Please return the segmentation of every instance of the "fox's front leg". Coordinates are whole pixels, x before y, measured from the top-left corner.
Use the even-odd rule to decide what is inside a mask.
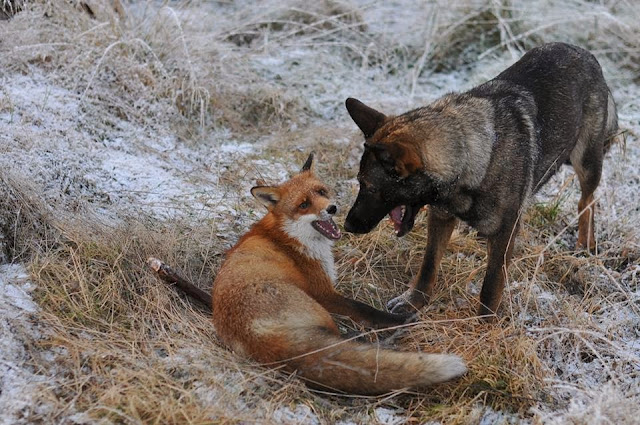
[[[416,279],[412,282],[411,287],[407,292],[389,301],[387,307],[394,313],[403,313],[412,312],[423,307],[429,299],[433,293],[441,260],[456,224],[458,220],[453,216],[437,210],[432,209],[429,211],[428,224],[427,247],[420,270]]]
[[[349,317],[356,322],[363,323],[371,327],[378,328],[382,328],[396,326],[407,322],[413,316],[409,314],[395,314],[379,310],[365,303],[345,297],[334,291],[329,297],[325,296],[317,300],[321,305],[331,313]]]

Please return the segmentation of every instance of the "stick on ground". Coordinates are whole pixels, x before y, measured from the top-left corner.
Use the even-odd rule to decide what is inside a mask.
[[[191,297],[207,306],[210,310],[212,307],[211,294],[201,289],[180,275],[180,274],[160,260],[150,256],[147,260],[147,264],[155,271],[159,278],[169,284],[174,285],[186,294]]]

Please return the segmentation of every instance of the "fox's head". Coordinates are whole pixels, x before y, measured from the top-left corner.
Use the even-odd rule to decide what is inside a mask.
[[[340,239],[341,233],[333,219],[337,211],[336,205],[332,202],[330,189],[314,175],[314,153],[311,153],[299,173],[287,181],[277,186],[256,186],[251,189],[252,195],[272,213],[280,223],[285,232],[305,245],[322,240],[334,241]]]

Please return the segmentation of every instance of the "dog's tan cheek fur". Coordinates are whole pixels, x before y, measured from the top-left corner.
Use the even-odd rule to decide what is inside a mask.
[[[420,157],[415,150],[415,149],[409,146],[404,146],[400,144],[396,144],[393,150],[392,154],[396,160],[396,171],[400,177],[404,178],[424,167]]]

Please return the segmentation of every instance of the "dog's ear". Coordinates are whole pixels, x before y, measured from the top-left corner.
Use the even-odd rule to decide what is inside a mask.
[[[421,163],[415,152],[407,148],[403,145],[399,143],[371,143],[365,142],[365,149],[371,150],[380,164],[381,164],[387,173],[397,176],[401,178],[405,178],[410,174],[420,168]]]
[[[314,160],[315,156],[315,152],[311,152],[308,157],[303,166],[302,167],[301,172],[309,171],[313,173],[315,169],[315,164]]]
[[[362,131],[364,133],[365,139],[371,137],[384,123],[386,116],[382,113],[368,106],[356,99],[352,98],[348,98],[345,103],[347,111],[353,120]]]
[[[269,186],[256,186],[251,189],[251,194],[263,205],[270,211],[273,209],[280,199],[280,195],[279,191],[277,187]]]

